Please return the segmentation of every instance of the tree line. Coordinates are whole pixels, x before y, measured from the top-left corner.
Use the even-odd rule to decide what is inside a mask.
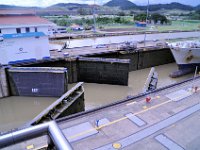
[[[152,20],[156,25],[159,21],[160,23],[161,24],[165,24],[169,23],[169,21],[166,16],[156,13],[152,14],[147,17],[147,14],[141,13],[143,14],[139,14],[134,17],[134,20],[137,21],[146,22],[146,18],[151,24]]]

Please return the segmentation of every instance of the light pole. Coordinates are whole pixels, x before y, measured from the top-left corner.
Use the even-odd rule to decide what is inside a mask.
[[[146,28],[148,23],[149,9],[149,0],[148,1],[147,7],[146,18]],[[146,45],[146,32],[145,30],[144,41],[144,48]]]
[[[93,13],[94,26],[94,32],[96,32],[96,24],[95,11],[95,0],[94,0]]]

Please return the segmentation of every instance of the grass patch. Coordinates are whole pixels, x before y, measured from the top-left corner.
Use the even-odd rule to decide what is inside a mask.
[[[178,30],[184,31],[195,30],[200,29],[199,27],[200,25],[200,21],[191,20],[188,20],[184,21],[172,21],[172,25],[165,25],[157,26],[157,30],[159,31],[163,31]]]

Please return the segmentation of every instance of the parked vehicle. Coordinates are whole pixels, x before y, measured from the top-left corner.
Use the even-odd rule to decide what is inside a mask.
[[[120,47],[117,47],[121,50],[135,50],[137,47],[137,42],[131,42],[127,41],[122,44],[118,46]]]
[[[99,45],[94,45],[93,48],[107,48],[108,46],[104,44],[97,44]]]

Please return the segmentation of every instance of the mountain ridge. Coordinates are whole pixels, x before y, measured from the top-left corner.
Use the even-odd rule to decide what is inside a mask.
[[[129,9],[138,8],[138,6],[130,1],[126,0],[112,0],[110,1],[103,5],[103,6],[114,7],[118,7],[122,9],[123,10]]]
[[[194,7],[189,5],[185,5],[180,3],[174,2],[167,4],[150,4],[149,7],[150,11],[156,11],[162,9],[169,9],[167,10],[173,9],[188,10],[190,11],[196,8]],[[112,0],[107,3],[103,5],[105,6],[112,7],[119,7],[124,10],[126,10],[134,8],[141,10],[145,10],[146,8],[146,6],[141,6],[137,5],[132,2],[128,0]]]
[[[137,9],[143,10],[146,6],[137,5],[134,3],[128,0],[111,0],[103,5],[103,6],[112,7],[118,7],[122,9],[122,10]],[[198,9],[200,8],[200,4],[196,6],[185,5],[180,3],[174,2],[166,4],[150,4],[150,9],[164,9],[173,9],[189,10]],[[57,4],[49,6],[50,7],[43,7],[45,8],[62,7],[60,8],[69,7],[76,7],[78,8],[83,7],[87,7],[92,6],[87,4],[71,3],[57,3]],[[42,10],[42,7],[31,7],[10,5],[6,5],[0,4],[0,9],[6,8],[4,9],[13,8],[41,8]]]
[[[72,3],[57,3],[57,4],[49,6],[50,7],[88,7],[89,5],[88,4],[84,4]]]

